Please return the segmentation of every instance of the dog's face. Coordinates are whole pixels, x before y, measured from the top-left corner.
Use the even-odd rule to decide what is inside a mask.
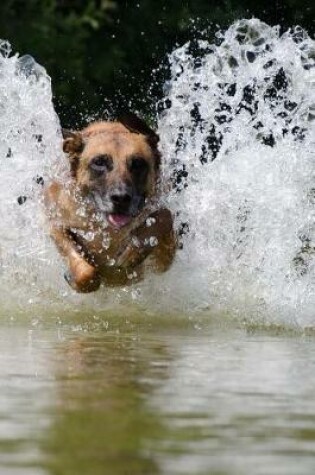
[[[147,200],[155,194],[159,168],[159,154],[157,150],[158,136],[139,119],[131,115],[131,120],[124,122],[100,122],[91,125],[79,133],[71,133],[64,141],[63,149],[69,154],[72,175],[77,185],[85,195],[90,195],[101,212],[105,213],[109,224],[118,229],[130,223],[132,219],[140,212]]]

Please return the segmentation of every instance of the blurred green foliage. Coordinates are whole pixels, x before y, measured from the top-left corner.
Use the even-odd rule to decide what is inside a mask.
[[[167,53],[205,29],[211,38],[218,27],[225,28],[235,19],[255,16],[270,24],[280,24],[284,30],[293,25],[300,24],[313,36],[315,29],[315,0],[276,0],[269,2],[258,0],[185,0],[23,0],[0,0],[0,37],[10,40],[14,50],[22,54],[30,54],[45,67],[52,78],[55,105],[64,125],[69,126],[80,125],[90,118],[103,116],[108,110],[115,114],[118,108],[131,108],[146,114],[151,112],[160,93],[163,80],[163,68],[154,83],[152,73],[165,59]]]

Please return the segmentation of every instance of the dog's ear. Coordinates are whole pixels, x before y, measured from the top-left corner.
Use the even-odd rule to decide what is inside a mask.
[[[63,141],[63,151],[68,154],[70,165],[70,170],[72,177],[76,178],[76,175],[79,163],[79,156],[83,150],[84,144],[83,138],[80,132],[74,132],[67,129],[62,129]]]
[[[63,151],[66,153],[73,155],[79,154],[83,151],[84,145],[83,138],[80,132],[74,132],[67,129],[62,129],[62,133],[64,141],[63,142]]]
[[[135,114],[127,112],[129,113],[123,113],[119,116],[118,121],[124,125],[130,132],[135,133],[141,134],[146,136],[151,146],[156,147],[159,141],[159,137],[157,133],[147,125],[145,121],[140,118]]]

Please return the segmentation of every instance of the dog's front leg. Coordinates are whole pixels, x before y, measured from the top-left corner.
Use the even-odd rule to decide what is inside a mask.
[[[154,270],[159,273],[165,272],[169,269],[172,264],[175,257],[177,246],[176,233],[175,235],[173,224],[173,217],[170,211],[166,208],[163,208],[157,211],[158,215],[157,220],[158,225],[156,231],[156,237],[157,243],[153,250],[152,254],[154,267]]]
[[[131,268],[141,264],[151,254],[155,272],[165,272],[170,266],[174,258],[176,249],[176,243],[175,234],[173,230],[173,219],[170,211],[165,208],[161,208],[146,218],[144,222],[129,234],[122,243],[116,256],[115,263],[116,267]]]
[[[55,242],[60,252],[64,257],[68,266],[68,272],[65,273],[65,278],[71,287],[78,292],[83,293],[87,293],[95,291],[100,287],[100,278],[96,268],[85,259],[79,252],[76,244],[70,233],[64,228],[57,226],[53,226],[51,229],[51,236]]]

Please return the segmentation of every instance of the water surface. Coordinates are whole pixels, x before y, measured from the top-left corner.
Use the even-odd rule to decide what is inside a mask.
[[[164,316],[147,317],[135,314],[126,316],[102,315],[92,317],[76,316],[67,322],[48,321],[34,326],[29,322],[2,323],[0,330],[1,350],[0,378],[1,382],[0,409],[0,474],[61,474],[65,475],[132,474],[313,474],[315,465],[315,336],[279,330],[252,329],[210,321],[202,322],[185,318],[170,320]]]

